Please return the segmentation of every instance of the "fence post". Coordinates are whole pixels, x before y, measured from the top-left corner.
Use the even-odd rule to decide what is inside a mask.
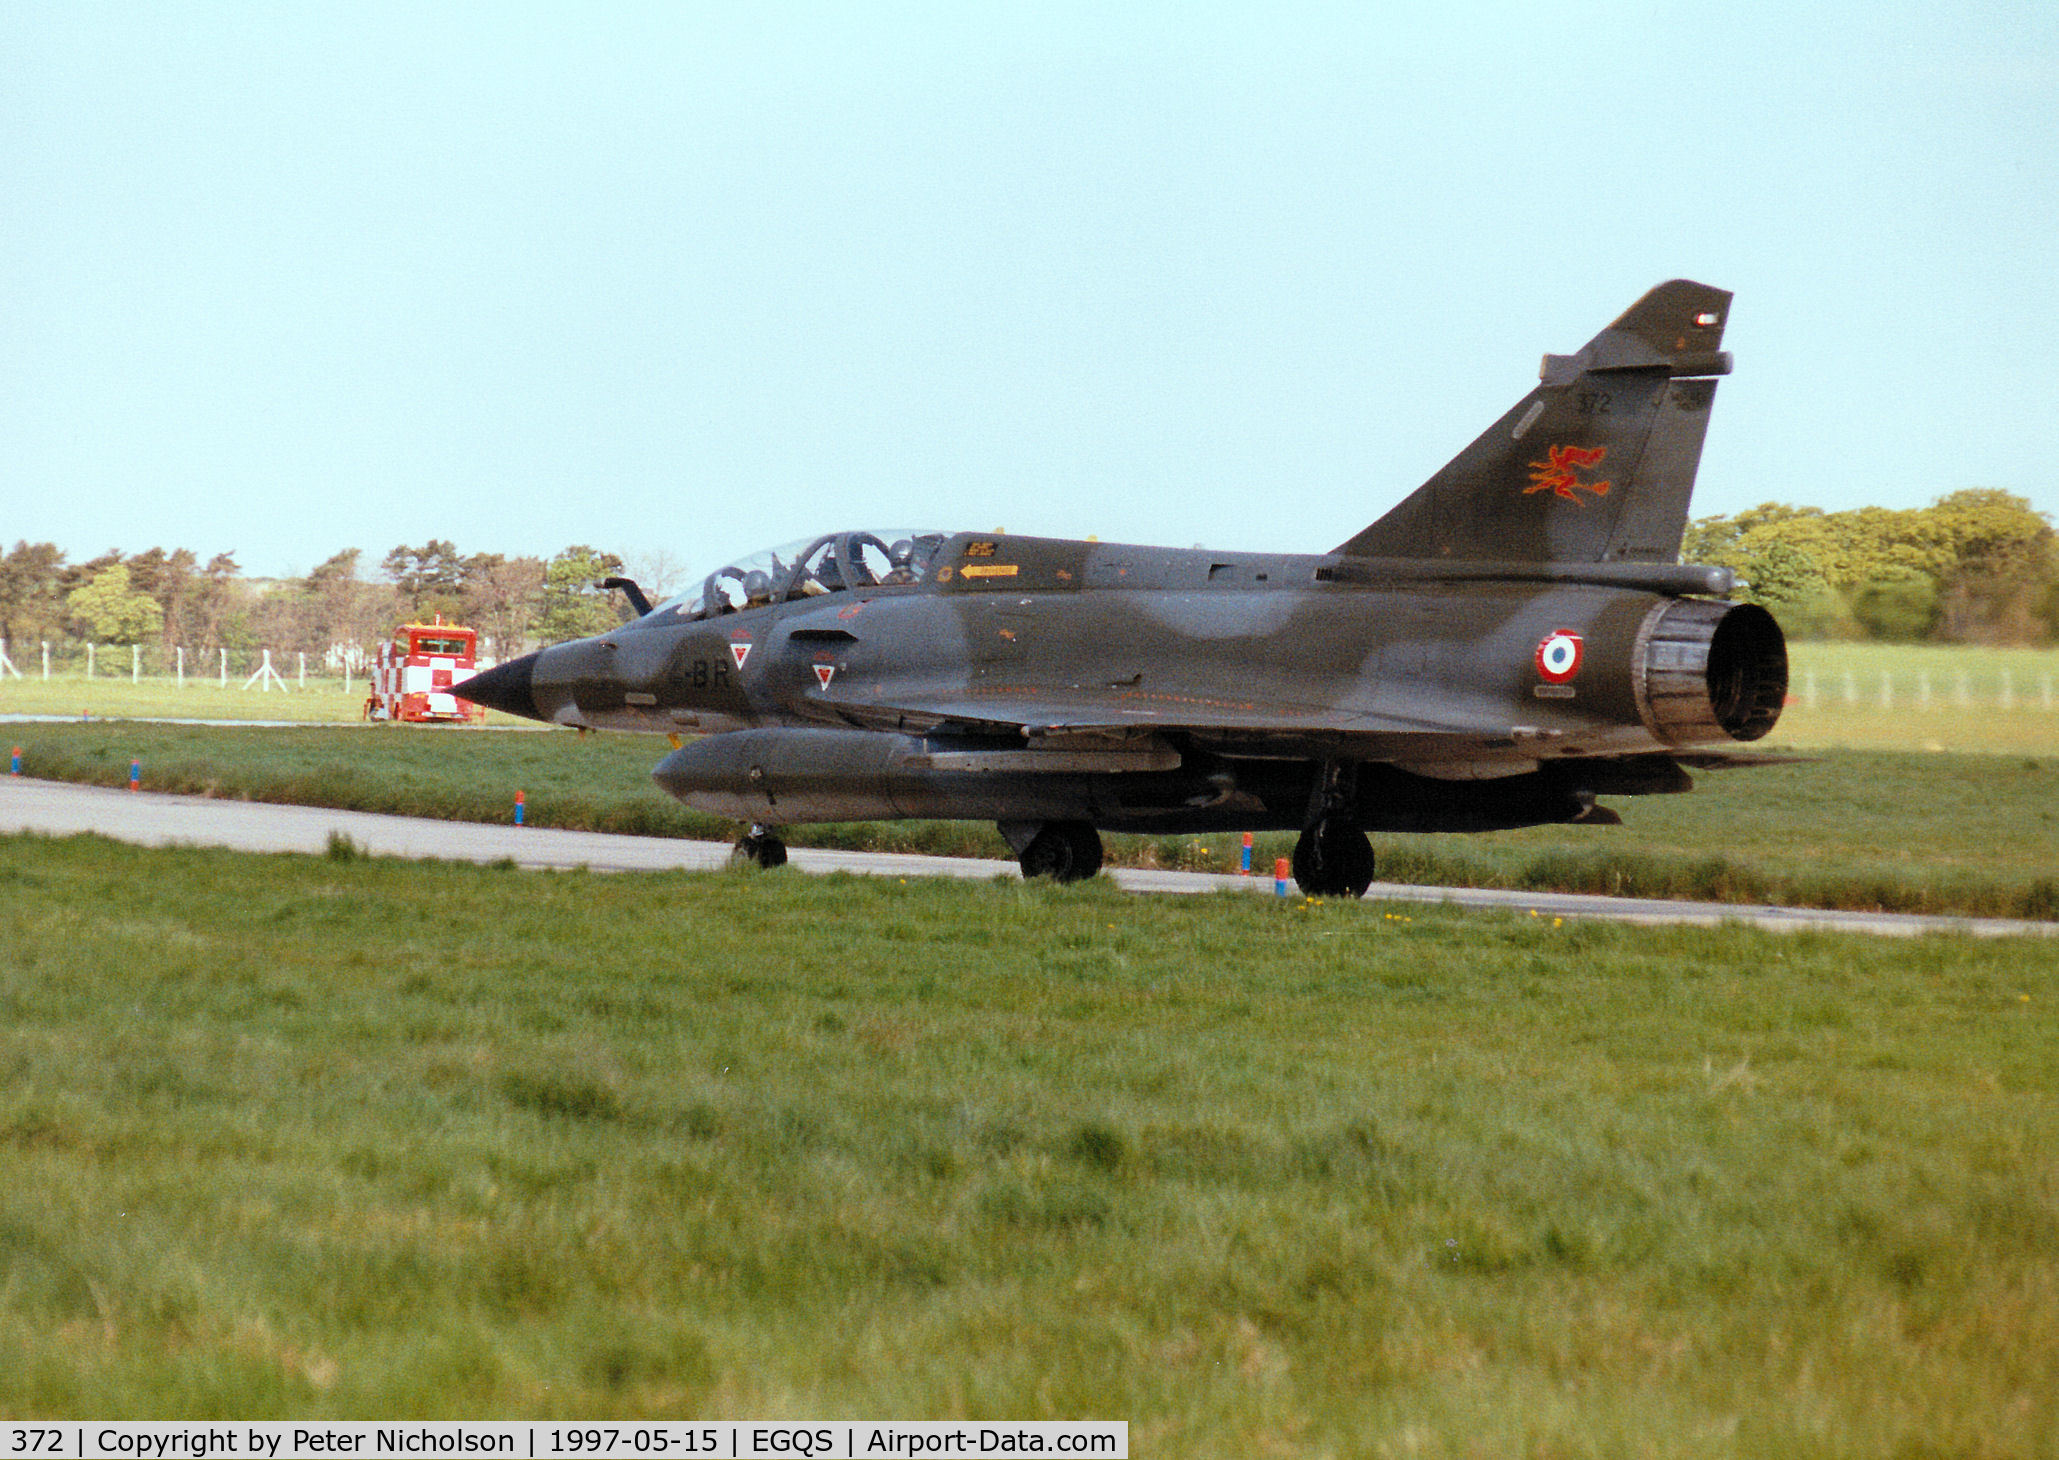
[[[219,651],[220,657],[220,687],[226,689],[227,681],[226,658],[226,646],[222,646]]]
[[[183,645],[176,646],[176,658],[177,686],[182,689],[184,684],[183,657]]]
[[[48,641],[43,641],[41,646],[42,650],[42,679],[47,682],[50,677],[50,646]]]
[[[90,640],[87,644],[87,659],[86,676],[89,680],[94,676],[95,668],[95,645]]]
[[[262,651],[262,664],[249,678],[243,687],[246,691],[254,685],[260,686],[261,692],[268,692],[275,682],[283,692],[290,692],[283,678],[272,665],[270,650],[267,648]]]
[[[140,683],[140,644],[132,644],[132,684]]]
[[[304,652],[298,652],[298,684],[300,689],[306,689],[306,656]]]

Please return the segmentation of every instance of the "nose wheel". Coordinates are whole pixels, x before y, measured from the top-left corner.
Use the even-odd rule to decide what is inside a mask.
[[[1024,878],[1048,877],[1060,883],[1078,882],[1095,876],[1103,866],[1103,848],[1097,830],[1085,821],[1057,821],[1043,824],[1019,846],[1018,859]]]
[[[784,865],[788,859],[787,846],[777,836],[772,828],[755,824],[737,841],[732,853],[732,859],[746,861],[767,870]]]
[[[1291,860],[1293,875],[1304,895],[1360,899],[1374,880],[1374,856],[1368,836],[1355,822],[1339,817],[1326,817],[1304,831],[1298,839]]]

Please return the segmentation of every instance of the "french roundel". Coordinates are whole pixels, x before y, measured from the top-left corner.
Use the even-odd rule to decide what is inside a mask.
[[[1583,654],[1583,641],[1580,635],[1570,630],[1561,629],[1545,637],[1537,648],[1535,662],[1539,673],[1545,681],[1555,684],[1565,683],[1573,679],[1580,667]]]

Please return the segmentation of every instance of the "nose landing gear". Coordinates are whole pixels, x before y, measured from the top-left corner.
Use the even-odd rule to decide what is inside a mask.
[[[751,862],[760,868],[768,870],[784,865],[788,860],[787,848],[784,842],[777,837],[775,829],[754,823],[735,845],[732,854],[733,859]]]

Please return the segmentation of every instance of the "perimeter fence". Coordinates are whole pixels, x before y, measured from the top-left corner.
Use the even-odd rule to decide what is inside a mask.
[[[0,640],[0,685],[17,682],[99,681],[262,689],[312,688],[319,684],[352,687],[363,686],[367,676],[365,657],[355,646],[336,646],[325,652],[278,650],[262,646],[195,650],[157,645],[113,644],[66,640],[23,644]],[[497,661],[483,652],[477,666],[484,669]]]
[[[1837,705],[1888,710],[1937,708],[2016,710],[2025,709],[2059,710],[2059,677],[2050,672],[2020,679],[2007,669],[1983,675],[1962,670],[1941,674],[1922,669],[1899,675],[1887,670],[1867,674],[1850,669],[1825,673],[1803,667],[1790,686],[1799,704],[1811,710]]]
[[[1797,707],[1812,710],[2059,712],[2059,650],[1799,643],[1790,647],[1790,692]]]

